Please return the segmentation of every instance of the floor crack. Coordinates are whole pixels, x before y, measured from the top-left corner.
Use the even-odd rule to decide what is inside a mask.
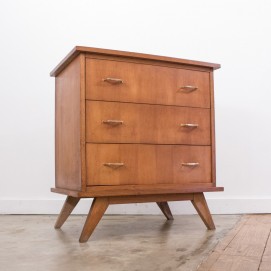
[[[260,269],[260,267],[262,263],[264,254],[268,243],[268,241],[270,238],[271,232],[271,228],[270,228],[267,240],[266,241],[263,251],[260,261],[259,265],[257,270],[259,271]]]

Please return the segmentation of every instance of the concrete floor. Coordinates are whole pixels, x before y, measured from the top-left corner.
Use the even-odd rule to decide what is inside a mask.
[[[129,215],[115,216],[105,215],[87,243],[81,244],[78,241],[86,216],[71,216],[63,226],[61,231],[53,228],[56,217],[51,215],[0,215],[0,271],[63,271],[87,270],[102,271],[173,271],[178,270],[183,271],[196,270],[198,266],[216,245],[218,241],[226,235],[241,218],[237,215],[219,215],[213,216],[217,229],[213,231],[207,231],[203,223],[197,215],[176,216],[173,222],[165,220],[163,216],[135,216]]]

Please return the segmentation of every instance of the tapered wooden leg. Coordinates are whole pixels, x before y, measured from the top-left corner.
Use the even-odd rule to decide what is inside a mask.
[[[80,237],[79,242],[84,243],[82,242],[87,242],[87,241],[99,222],[104,214],[109,204],[109,201],[107,197],[97,197],[99,198],[94,198],[88,215],[84,226]]]
[[[201,218],[206,226],[209,230],[214,230],[215,228],[215,226],[211,215],[206,201],[203,193],[195,193],[194,196],[193,200],[191,200],[191,201],[198,213]]]
[[[167,202],[157,202],[158,207],[160,208],[162,212],[165,216],[167,219],[168,220],[172,220],[174,219],[171,212],[170,208]]]
[[[61,228],[61,227],[67,219],[77,204],[79,202],[80,198],[70,197],[72,196],[67,196],[67,197],[60,213],[58,217],[54,227],[57,229]]]

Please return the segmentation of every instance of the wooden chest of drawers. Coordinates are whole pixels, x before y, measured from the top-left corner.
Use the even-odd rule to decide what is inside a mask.
[[[56,126],[55,130],[56,150],[56,187],[51,189],[54,192],[65,194],[67,198],[55,226],[57,228],[61,227],[81,198],[93,197],[94,199],[80,238],[80,242],[86,242],[106,210],[109,204],[156,202],[167,219],[173,219],[167,201],[190,200],[209,230],[215,228],[203,192],[222,191],[223,187],[216,187],[215,174],[215,143],[214,120],[213,71],[221,66],[216,64],[157,56],[85,47],[75,47],[68,55],[50,74],[56,78]]]

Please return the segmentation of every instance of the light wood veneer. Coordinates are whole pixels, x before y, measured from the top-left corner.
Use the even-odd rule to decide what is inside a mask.
[[[185,69],[165,67],[157,65],[150,65],[119,61],[112,61],[87,58],[86,61],[86,98],[92,100],[98,100],[128,102],[187,106],[197,107],[210,108],[210,96],[209,73],[205,72]],[[102,80],[108,77],[121,79],[124,81],[120,84],[112,84]],[[185,89],[184,86],[197,86],[197,91],[190,88]]]
[[[176,144],[199,145],[210,145],[211,141],[210,128],[211,124],[210,113],[210,109],[172,106],[151,105],[115,102],[89,101],[86,101],[86,141],[96,143],[139,143],[162,144]],[[120,121],[122,122],[111,123],[107,120]],[[184,126],[187,124],[194,124],[194,127]]]
[[[213,71],[221,65],[210,63],[142,54],[85,47],[75,47],[68,55],[50,74],[56,78],[56,105],[55,152],[56,172],[55,187],[50,191],[68,195],[54,228],[60,228],[66,220],[81,198],[94,197],[93,202],[80,238],[80,242],[86,242],[92,233],[110,204],[155,202],[168,220],[174,219],[167,201],[190,200],[208,229],[215,229],[203,192],[223,191],[222,187],[216,187],[215,168],[214,94],[213,85]]]
[[[87,185],[113,185],[136,184],[183,184],[206,183],[211,183],[211,148],[207,146],[162,145],[137,144],[86,144],[86,151],[87,177]],[[105,163],[120,163],[122,164],[110,167]],[[187,165],[187,163],[199,163],[194,166]]]

